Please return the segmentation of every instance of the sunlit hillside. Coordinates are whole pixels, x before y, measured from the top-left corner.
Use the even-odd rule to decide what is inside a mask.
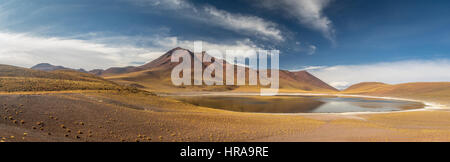
[[[0,65],[0,91],[12,92],[23,91],[53,91],[76,90],[112,90],[123,89],[125,88],[117,84],[94,75],[70,70],[58,70],[50,72],[41,71],[18,67],[6,65]]]
[[[450,82],[422,82],[418,83],[408,83],[392,85],[381,83],[364,83],[356,84],[341,92],[348,94],[361,94],[381,96],[401,97],[424,100],[440,102],[441,103],[450,103]]]

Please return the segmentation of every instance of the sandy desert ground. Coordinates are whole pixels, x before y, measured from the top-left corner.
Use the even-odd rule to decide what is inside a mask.
[[[43,93],[37,92],[17,93],[3,93],[0,97],[0,138],[1,142],[20,141],[110,141],[149,142],[172,141],[182,142],[191,141],[212,141],[216,142],[229,141],[450,141],[450,112],[445,105],[439,105],[439,108],[404,112],[376,113],[308,114],[265,114],[232,112],[195,106],[164,97],[138,93],[126,93],[107,90],[103,91],[75,91]]]

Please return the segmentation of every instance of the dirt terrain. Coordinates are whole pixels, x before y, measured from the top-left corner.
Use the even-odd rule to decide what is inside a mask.
[[[153,96],[147,96],[139,94],[133,95],[114,94],[110,92],[105,93],[58,94],[24,95],[4,95],[0,96],[2,104],[0,128],[0,135],[3,141],[133,141],[242,141],[258,139],[280,134],[305,132],[312,129],[323,122],[298,116],[284,116],[229,112],[199,107],[164,98]]]
[[[199,107],[163,97],[141,94],[134,94],[108,91],[110,92],[61,93],[1,95],[0,126],[0,139],[5,142],[14,141],[111,141],[148,142],[171,141],[326,141],[450,141],[450,110],[431,110],[403,112],[364,114],[310,114],[288,115],[246,113],[233,112]]]

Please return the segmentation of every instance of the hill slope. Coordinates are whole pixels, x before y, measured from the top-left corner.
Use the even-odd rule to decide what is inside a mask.
[[[110,75],[113,73],[101,74],[107,79],[120,83],[128,85],[134,85],[152,91],[224,91],[228,91],[232,90],[237,91],[259,91],[260,86],[188,86],[176,87],[172,85],[171,78],[171,74],[172,68],[176,66],[179,63],[174,63],[170,61],[172,54],[178,50],[185,50],[190,54],[192,59],[198,59],[191,51],[184,49],[178,47],[169,51],[158,58],[142,66],[136,67],[128,67],[125,71],[122,67],[122,73],[115,73],[115,75]],[[280,70],[280,88],[287,91],[330,92],[337,92],[338,90],[305,71],[293,72],[284,70]],[[253,70],[253,69],[246,68],[246,79],[248,82],[248,71]],[[211,64],[203,64],[203,69]],[[225,60],[224,67],[224,71],[227,63]],[[204,52],[203,55],[207,55]]]
[[[367,92],[376,91],[376,90],[390,85],[384,83],[378,82],[363,82],[351,86],[347,88],[343,91],[341,92],[350,93],[363,93]]]
[[[49,72],[18,67],[7,65],[0,65],[0,91],[14,92],[17,91],[49,91],[72,90],[105,90],[118,89],[122,88],[122,87],[112,82],[91,74],[70,70],[57,70]]]
[[[68,68],[61,66],[57,66],[46,63],[41,63],[36,65],[32,67],[31,68],[31,69],[36,70],[48,71],[63,70],[72,70],[81,72],[86,73],[88,72],[83,69],[74,69]]]
[[[112,67],[105,70],[99,69],[95,69],[88,72],[95,75],[104,76],[110,76],[114,75],[128,73],[142,70],[144,70],[137,67],[131,66],[127,66],[129,67]]]
[[[392,85],[381,83],[375,83],[362,83],[356,84],[341,92],[343,93],[352,94],[361,94],[379,96],[399,97],[415,99],[431,101],[447,104],[450,103],[450,82],[427,82],[407,83]]]

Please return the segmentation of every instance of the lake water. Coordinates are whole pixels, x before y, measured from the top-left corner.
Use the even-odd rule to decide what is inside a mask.
[[[396,100],[387,100],[367,98],[334,97],[329,96],[325,97],[321,96],[171,96],[180,101],[189,103],[194,105],[212,108],[241,112],[277,113],[331,113],[354,112],[384,112],[423,108],[424,106],[422,103],[416,102]]]

